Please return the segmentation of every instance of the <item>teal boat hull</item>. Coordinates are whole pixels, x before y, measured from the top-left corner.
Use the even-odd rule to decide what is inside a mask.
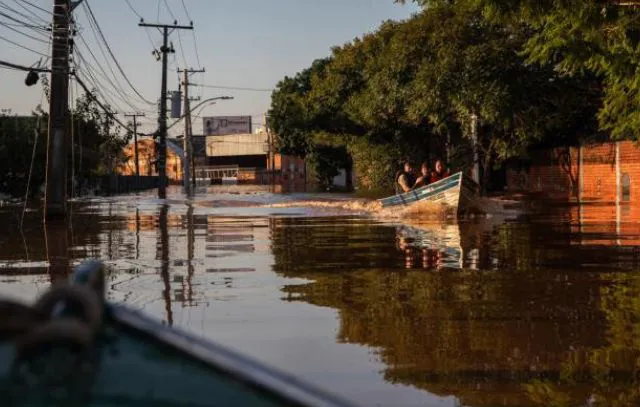
[[[408,206],[420,202],[428,202],[438,205],[442,205],[452,209],[458,213],[460,213],[476,204],[479,190],[478,185],[461,171],[446,178],[430,184],[402,194],[399,194],[379,200],[380,204],[384,208]]]
[[[52,348],[44,359],[31,360],[28,368],[17,362],[15,345],[10,341],[0,341],[0,395],[4,406],[114,406],[129,407],[152,406],[157,407],[254,406],[258,407],[293,406],[316,406],[333,407],[353,405],[326,392],[316,389],[292,376],[275,370],[216,344],[163,324],[125,306],[106,303],[102,327],[90,353],[83,352],[81,363],[51,362],[51,356],[59,350]],[[87,270],[81,268],[75,278],[76,283],[85,282]]]

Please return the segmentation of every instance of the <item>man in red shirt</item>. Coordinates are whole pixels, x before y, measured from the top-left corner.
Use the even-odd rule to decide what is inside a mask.
[[[451,175],[444,169],[444,166],[441,160],[437,160],[434,166],[435,170],[431,172],[430,176],[429,183],[434,183]]]

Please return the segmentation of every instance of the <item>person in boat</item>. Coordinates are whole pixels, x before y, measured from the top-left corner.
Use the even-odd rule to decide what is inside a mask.
[[[441,160],[437,159],[434,165],[434,171],[432,171],[429,177],[429,183],[433,183],[441,180],[445,178],[450,176],[449,172],[445,170],[444,166]]]
[[[430,182],[430,173],[429,166],[427,162],[423,162],[421,165],[420,172],[421,175],[417,179],[412,189],[416,189],[429,184]]]
[[[413,172],[413,168],[410,162],[406,161],[403,166],[403,170],[396,174],[396,194],[400,194],[408,192],[412,190],[416,182],[416,178]]]

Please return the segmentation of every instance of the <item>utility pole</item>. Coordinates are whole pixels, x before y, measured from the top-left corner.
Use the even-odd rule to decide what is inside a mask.
[[[270,181],[271,179],[271,191],[274,192],[275,190],[275,159],[274,138],[270,130],[269,121],[269,117],[266,113],[264,116],[265,124],[265,128],[267,133],[268,153],[268,162],[267,167],[271,167]]]
[[[67,149],[69,129],[68,116],[68,85],[69,81],[70,33],[71,2],[67,0],[54,0],[52,30],[52,67],[50,85],[50,98],[49,123],[47,147],[47,160],[45,202],[44,217],[48,219],[66,216],[66,209],[67,187],[66,181],[67,169]]]
[[[138,146],[138,142],[137,135],[138,137],[137,126],[137,117],[145,117],[145,113],[131,113],[123,115],[126,117],[133,117],[133,125],[134,145],[134,149],[135,171],[136,177],[140,177],[139,164]]]
[[[204,69],[195,70],[193,69],[186,69],[177,71],[183,74],[183,80],[182,84],[184,88],[184,105],[185,125],[183,143],[184,148],[183,167],[183,184],[187,196],[191,196],[192,190],[191,186],[192,170],[191,165],[193,160],[192,135],[192,122],[190,106],[189,89],[189,74],[194,73],[205,73]]]
[[[188,26],[179,26],[175,21],[173,25],[159,24],[148,24],[141,20],[139,27],[154,27],[162,30],[163,36],[163,45],[160,51],[162,54],[162,75],[160,103],[160,114],[158,120],[159,145],[158,162],[159,181],[158,196],[159,199],[166,199],[166,169],[167,147],[166,139],[167,135],[167,76],[168,54],[176,52],[173,46],[169,47],[168,37],[173,30],[182,29],[189,30],[193,29],[193,22]]]

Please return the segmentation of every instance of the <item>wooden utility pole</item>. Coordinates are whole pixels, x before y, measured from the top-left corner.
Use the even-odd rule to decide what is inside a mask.
[[[44,212],[45,220],[58,217],[64,217],[66,212],[67,185],[66,181],[67,169],[67,150],[69,129],[68,116],[68,95],[69,71],[71,3],[69,0],[54,0],[52,30],[52,67],[50,85],[50,98],[49,123],[47,147],[47,160],[45,202],[45,208]]]
[[[163,45],[161,49],[162,57],[162,76],[161,85],[160,108],[160,114],[158,120],[159,129],[158,162],[159,183],[158,194],[158,199],[166,199],[166,171],[167,145],[166,141],[167,135],[167,76],[168,54],[176,52],[173,46],[169,47],[168,37],[173,30],[182,29],[193,30],[193,23],[188,26],[179,26],[176,21],[173,25],[159,24],[148,24],[141,21],[139,24],[140,27],[152,27],[162,29],[163,37]]]
[[[182,85],[184,88],[184,107],[185,125],[183,143],[184,150],[183,165],[183,184],[186,193],[189,197],[193,191],[191,187],[192,170],[191,165],[193,161],[192,132],[192,122],[190,106],[189,87],[189,74],[194,73],[202,73],[206,71],[203,69],[196,70],[192,69],[185,69],[183,70],[178,70],[179,73],[183,73],[183,78]]]
[[[145,113],[130,113],[125,115],[125,117],[133,117],[133,125],[134,145],[134,149],[135,171],[136,177],[140,177],[139,165],[138,144],[138,140],[137,135],[138,137],[137,126],[137,117],[145,117]]]
[[[269,117],[266,113],[264,116],[265,124],[265,129],[267,133],[268,153],[268,160],[267,167],[271,169],[270,179],[271,183],[271,189],[273,193],[275,190],[275,152],[274,145],[273,136],[270,130],[269,121]]]

